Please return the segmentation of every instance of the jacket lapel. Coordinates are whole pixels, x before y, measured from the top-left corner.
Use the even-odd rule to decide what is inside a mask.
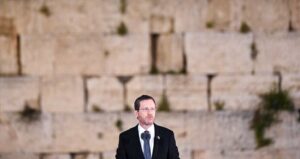
[[[160,133],[158,127],[154,124],[155,133],[154,140],[154,144],[152,158],[153,159],[159,158],[157,157],[158,155],[158,150],[160,139]]]

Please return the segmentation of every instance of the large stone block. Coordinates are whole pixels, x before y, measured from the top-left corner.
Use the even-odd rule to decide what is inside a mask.
[[[0,74],[17,74],[18,72],[18,65],[17,60],[18,62],[17,51],[17,39],[11,36],[4,36],[0,34]],[[0,25],[0,30],[1,28],[1,23]],[[2,20],[1,18],[0,16],[0,20]]]
[[[47,155],[43,155],[41,159],[71,159],[71,155],[69,154],[45,154]]]
[[[193,149],[214,150],[236,150],[253,149],[256,147],[254,133],[249,130],[249,122],[252,117],[252,113],[248,112],[232,112],[228,111],[216,112],[202,112],[190,112],[185,115],[187,115],[186,122],[185,126],[187,130],[187,137],[186,141]]]
[[[126,103],[131,106],[134,110],[134,102],[136,98],[144,94],[152,96],[156,101],[157,106],[162,98],[164,85],[163,87],[163,76],[143,75],[139,75],[141,76],[136,76],[128,82],[126,86],[127,92],[127,96]]]
[[[42,110],[46,112],[83,112],[84,110],[84,94],[83,81],[81,77],[75,76],[46,76],[48,77],[43,77],[42,82],[42,92],[41,96],[42,100]]]
[[[47,74],[51,75],[54,73],[55,63],[55,53],[59,51],[56,47],[57,43],[53,38],[53,37],[49,35],[41,36],[29,36],[25,35],[21,37],[21,64],[22,72],[23,74],[38,75],[47,75]]]
[[[99,78],[94,78],[88,79],[87,83],[88,95],[88,111],[95,111],[99,110],[110,111],[122,111],[124,108],[124,93],[122,84],[118,80],[117,78],[111,77],[103,77]]]
[[[129,75],[149,72],[150,66],[150,61],[149,36],[145,34],[132,34],[124,37],[111,35],[95,36],[95,34],[75,34],[66,36],[54,35],[28,35],[23,38],[22,47],[22,64],[25,74],[44,75],[62,74],[75,75],[100,75],[104,74],[115,75]],[[44,41],[48,42],[44,45]]]
[[[268,150],[263,149],[259,150],[254,150],[230,151],[218,150],[214,151],[208,150],[209,151],[203,150],[195,150],[193,153],[193,159],[237,159],[235,158],[242,159],[269,159],[280,158],[295,159],[299,157],[300,153],[295,149],[274,149]]]
[[[233,5],[234,0],[226,1],[228,0],[211,0],[213,1],[208,1],[207,7],[206,18],[206,23],[205,23],[207,28],[222,30],[225,30],[229,28],[231,23],[232,13],[233,7],[238,7]]]
[[[299,54],[300,47],[299,43],[300,43],[300,33],[290,33],[288,34],[283,34],[269,35],[261,34],[256,37],[256,41],[258,53],[255,63],[255,72],[272,72],[293,73],[300,73],[300,64],[298,60],[300,57],[300,52]]]
[[[291,22],[292,28],[296,30],[300,30],[300,1],[296,0],[289,0],[288,3],[289,1],[289,5],[291,16],[290,14],[291,18]]]
[[[39,154],[29,153],[23,153],[15,152],[17,153],[2,154],[0,154],[0,159],[40,159]]]
[[[40,83],[39,78],[33,77],[3,77],[1,78],[0,79],[0,111],[22,111],[26,105],[32,107],[39,109],[40,91]]]
[[[283,74],[282,81],[282,86],[284,90],[288,90],[290,92],[290,96],[291,96],[296,108],[300,108],[300,74]]]
[[[150,50],[150,36],[147,34],[131,34],[123,37],[119,36],[104,36],[105,44],[105,51],[104,70],[103,74],[116,75],[127,75],[144,74],[149,72],[151,63]]]
[[[254,110],[257,106],[260,101],[259,98],[259,94],[264,93],[268,91],[278,84],[278,77],[271,75],[230,75],[220,75],[213,78],[211,85],[211,106],[215,109],[219,106],[223,106],[223,109],[240,110]]]
[[[53,152],[59,152],[63,153],[70,152],[95,152],[108,151],[115,150],[117,146],[118,142],[118,133],[119,133],[117,124],[117,114],[107,113],[95,113],[77,114],[73,114],[59,114],[55,115],[54,120],[53,126],[55,131],[54,134],[54,140],[53,144],[49,147],[48,151]]]
[[[2,3],[4,9],[3,14],[15,19],[18,31],[22,34],[44,34],[48,33],[53,34],[73,34],[90,32],[91,33],[96,33],[115,34],[121,22],[124,21],[130,33],[146,33],[149,29],[149,23],[147,20],[149,7],[148,3],[139,3],[135,0],[129,0],[124,4],[119,0],[113,0],[109,1],[103,0],[96,0],[88,1],[76,0],[71,2],[67,0],[38,0],[36,1],[32,0],[24,2],[22,1],[13,1],[5,0]],[[124,14],[121,8],[126,8]]]
[[[264,31],[267,32],[284,31],[288,31],[289,23],[289,14],[288,1],[284,0],[271,0],[273,1],[265,0],[246,0],[245,2],[244,0],[244,5],[242,13],[243,17],[242,21],[248,25],[251,29],[252,30],[256,32],[260,32]]]
[[[181,75],[168,75],[166,78],[166,93],[168,100],[169,101],[171,110],[179,111],[186,110],[190,111],[195,110],[206,110],[208,109],[207,98],[207,84],[208,84],[206,76],[198,75],[187,75],[189,76]]]
[[[116,152],[117,151],[105,151],[107,152],[102,152],[102,158],[100,159],[111,159],[115,158]]]
[[[184,61],[183,48],[183,40],[182,35],[178,34],[168,34],[166,35],[162,35],[158,37],[157,45],[156,58],[156,65],[159,71],[162,72],[179,72],[183,70]]]
[[[1,113],[2,121],[0,124],[0,154],[5,153],[14,153],[18,152],[31,153],[37,153],[44,152],[52,142],[53,133],[52,120],[52,116],[49,114],[39,114],[41,115],[31,114],[22,115],[15,113]]]
[[[251,52],[252,35],[250,34],[243,35],[235,33],[214,33],[211,32],[207,33],[187,33],[185,40],[186,51],[187,59],[187,71],[192,74],[199,73],[250,73],[252,68],[252,63],[250,54]]]

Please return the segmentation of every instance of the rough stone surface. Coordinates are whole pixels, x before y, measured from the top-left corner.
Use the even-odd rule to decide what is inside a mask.
[[[291,11],[291,22],[292,28],[296,30],[300,30],[300,1],[296,0],[291,0],[287,1],[289,2],[289,7]]]
[[[271,35],[261,34],[256,37],[256,44],[258,52],[257,58],[255,64],[255,71],[258,72],[264,72],[262,73],[271,72],[292,73],[300,72],[300,64],[298,59],[300,59],[300,52],[299,54],[300,47],[299,43],[300,43],[300,33],[281,34]]]
[[[187,59],[187,71],[192,74],[199,73],[250,73],[252,68],[252,63],[250,53],[251,49],[250,48],[252,40],[252,35],[250,34],[243,35],[234,33],[221,33],[204,32],[200,33],[187,33],[185,40],[186,51]]]
[[[7,113],[5,114],[0,114],[2,117],[2,121],[0,124],[0,154],[5,153],[15,153],[20,152],[33,153],[37,153],[44,152],[49,145],[52,144],[52,135],[53,131],[52,122],[52,116],[48,114],[42,114],[37,118],[33,118],[33,120],[29,120],[30,116],[29,115],[25,116],[21,116],[17,113]]]
[[[296,108],[300,108],[300,74],[284,74],[282,78],[282,88],[289,91],[292,98],[294,102]]]
[[[224,75],[220,75],[213,78],[211,86],[211,93],[212,91],[211,100],[211,106],[214,110],[219,105],[223,105],[223,109],[240,110],[254,110],[257,106],[259,102],[259,94],[267,92],[271,89],[278,84],[278,77],[271,75],[238,75],[234,76]]]
[[[242,13],[243,17],[243,22],[247,24],[251,29],[252,30],[256,32],[263,32],[261,31],[269,32],[282,31],[286,32],[288,31],[289,23],[289,16],[288,1],[284,0],[272,0],[271,4],[269,0],[247,0],[245,1],[244,2],[244,9]]]
[[[26,105],[35,108],[39,109],[40,91],[39,78],[33,77],[4,77],[0,78],[0,111],[22,111]]]
[[[47,155],[43,155],[42,158],[43,159],[71,159],[71,155],[69,154],[45,154]]]
[[[174,19],[172,17],[168,17],[160,15],[152,15],[150,19],[150,26],[151,24],[150,28],[151,33],[169,33],[173,31],[174,30],[173,26],[174,28]]]
[[[163,76],[148,75],[146,76],[136,76],[128,82],[126,86],[127,92],[127,104],[133,108],[134,108],[134,103],[135,99],[143,94],[152,96],[155,100],[156,100],[157,106],[162,97],[164,85],[163,87]]]
[[[115,150],[118,142],[118,134],[119,132],[117,126],[116,127],[117,118],[116,114],[94,113],[89,113],[85,114],[75,114],[55,115],[53,125],[55,131],[53,136],[55,136],[54,141],[49,150],[49,151],[54,152],[83,152],[87,150],[94,152],[108,151]],[[66,131],[66,129],[69,130],[71,131]]]
[[[223,0],[211,0],[213,1],[208,1],[206,17],[206,27],[208,28],[222,30],[229,28],[231,21],[231,17],[232,9],[233,5],[231,5],[233,1],[234,0],[229,1]],[[208,26],[209,25],[211,26]]]
[[[42,82],[42,92],[41,96],[42,100],[42,110],[46,112],[83,112],[84,110],[84,100],[83,81],[81,77],[75,76],[46,76],[48,77],[43,77]]]
[[[183,67],[184,60],[183,49],[183,40],[182,35],[178,34],[169,34],[165,35],[162,35],[158,37],[157,45],[156,60],[156,65],[160,73],[161,72],[178,72],[182,71]]]
[[[30,153],[10,153],[8,154],[0,154],[0,159],[40,159],[39,155],[38,154]]]
[[[17,54],[17,42],[16,38],[1,35],[1,33],[0,32],[0,74],[16,74],[18,73]],[[1,29],[1,25],[0,23],[0,27]],[[1,21],[1,17],[0,19]]]
[[[249,130],[249,122],[252,117],[252,114],[248,112],[229,112],[231,111],[213,112],[209,113],[202,111],[204,112],[192,112],[187,114],[186,122],[185,126],[187,130],[187,137],[186,142],[194,149],[217,150],[233,150],[252,149],[256,146],[254,134],[253,132]]]
[[[110,111],[122,111],[124,108],[124,93],[122,84],[119,82],[117,78],[111,77],[103,77],[99,78],[96,78],[88,79],[87,83],[88,95],[89,95],[88,100],[88,111],[95,111],[99,110]]]
[[[194,110],[206,110],[208,109],[207,98],[207,78],[206,76],[198,75],[191,75],[187,76],[181,75],[168,75],[166,78],[166,95],[167,95],[171,110],[180,111],[185,110],[189,111]]]

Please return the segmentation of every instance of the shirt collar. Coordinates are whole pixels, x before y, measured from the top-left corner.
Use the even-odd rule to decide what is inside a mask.
[[[153,124],[147,129],[151,135],[151,138],[154,137],[155,133],[154,128],[154,124]],[[139,123],[138,128],[139,135],[141,138],[141,134],[145,131],[146,131]]]

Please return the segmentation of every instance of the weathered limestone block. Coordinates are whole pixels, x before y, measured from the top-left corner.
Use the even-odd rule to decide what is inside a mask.
[[[214,151],[208,150],[209,151],[203,150],[195,150],[193,153],[193,159],[231,159],[235,158],[242,159],[265,159],[284,158],[295,159],[299,157],[300,153],[295,149],[274,149],[268,150],[270,149],[264,150],[266,149],[261,149],[259,150],[242,150],[230,151],[218,150]]]
[[[42,110],[46,112],[83,112],[84,110],[84,96],[83,81],[81,77],[75,76],[46,76],[48,77],[43,77],[42,82]]]
[[[127,75],[144,74],[149,72],[151,63],[150,50],[150,38],[148,34],[131,34],[123,37],[119,36],[105,36],[104,39],[105,51],[104,70],[103,74],[114,75]]]
[[[39,155],[34,153],[22,153],[17,152],[13,153],[5,154],[0,154],[0,159],[40,159]]]
[[[273,1],[265,0],[246,0],[245,2],[244,0],[244,5],[242,13],[243,17],[242,21],[248,25],[251,29],[251,30],[260,32],[264,31],[268,32],[283,31],[288,31],[289,21],[289,14],[288,1],[284,0],[271,0]]]
[[[235,33],[201,33],[187,33],[185,40],[186,51],[187,57],[187,71],[190,73],[250,73],[252,68],[252,63],[250,53],[251,49],[250,48],[252,41],[252,34],[243,35]]]
[[[119,25],[123,20],[127,25],[128,31],[131,33],[145,33],[149,31],[149,21],[147,21],[149,7],[148,3],[139,3],[135,0],[128,0],[124,5],[122,4],[120,0],[113,0],[109,1],[103,0],[98,0],[88,1],[76,0],[71,2],[67,0],[48,0],[44,1],[42,0],[22,2],[23,1],[15,1],[5,0],[2,3],[4,9],[3,14],[14,18],[19,32],[23,34],[43,34],[47,33],[54,34],[73,34],[89,32],[92,33],[101,33],[116,34]],[[122,5],[126,8],[124,15],[121,10]]]
[[[206,27],[209,28],[213,29],[224,30],[228,29],[231,23],[232,11],[233,10],[232,8],[237,6],[234,6],[233,4],[233,0],[228,1],[224,0],[211,0],[213,1],[208,1],[207,7],[206,20]]]
[[[96,110],[102,111],[100,110],[109,111],[120,111],[124,109],[124,102],[123,87],[121,83],[122,82],[119,82],[117,78],[111,77],[103,77],[99,78],[94,78],[88,79],[87,83],[88,95],[89,95],[88,100],[88,111],[98,111]]]
[[[269,137],[273,139],[274,143],[269,146],[270,148],[281,149],[298,149],[299,151],[300,145],[300,125],[298,121],[297,120],[299,117],[299,113],[297,112],[292,113],[284,112],[279,115],[280,122],[273,125],[266,132],[266,137]]]
[[[175,17],[175,32],[181,33],[184,32],[193,32],[197,31],[202,30],[205,28],[206,21],[206,14],[207,0],[187,0],[183,1],[178,1],[176,6]]]
[[[152,15],[150,18],[150,32],[153,33],[157,33],[155,34],[162,33],[170,33],[170,32],[174,31],[174,18],[170,17],[168,17],[161,15]]]
[[[0,79],[0,111],[22,111],[26,105],[35,108],[39,109],[39,103],[40,87],[39,78],[33,77],[3,77],[1,78]]]
[[[167,95],[171,110],[179,111],[184,110],[192,111],[193,110],[206,110],[208,109],[207,98],[207,78],[206,76],[198,75],[187,75],[189,76],[181,75],[170,75],[166,76],[166,95]]]
[[[100,159],[111,159],[115,158],[116,152],[117,151],[104,151],[106,152],[102,152],[102,158]]]
[[[52,136],[53,132],[52,121],[52,116],[49,114],[41,114],[38,116],[33,116],[33,114],[29,114],[21,116],[19,113],[8,113],[4,114],[1,114],[2,118],[2,122],[0,124],[0,154],[5,153],[14,153],[18,152],[31,153],[37,153],[44,152],[48,146],[52,143]]]
[[[22,44],[22,64],[25,74],[42,75],[64,74],[73,75],[100,75],[104,74],[113,75],[130,75],[140,73],[145,73],[149,72],[151,59],[150,56],[149,36],[145,34],[132,34],[124,37],[107,35],[109,36],[94,36],[94,34],[77,34],[73,35],[68,35],[64,36],[58,35],[49,35],[45,36],[41,35],[29,35],[24,38]],[[48,42],[44,45],[44,41]]]
[[[214,110],[219,106],[223,106],[223,109],[238,110],[254,110],[257,106],[260,100],[259,98],[259,94],[267,92],[275,86],[277,86],[278,81],[278,77],[271,75],[220,75],[213,78],[211,85],[211,105]]]
[[[42,159],[71,159],[71,155],[69,154],[45,154],[47,155],[43,155]]]
[[[252,118],[252,113],[248,112],[235,112],[224,111],[220,112],[210,112],[212,113],[204,112],[190,112],[185,115],[187,115],[186,122],[185,126],[187,130],[187,137],[186,141],[193,149],[214,150],[233,150],[250,149],[254,149],[256,145],[255,140],[254,133],[249,130],[249,122]]]
[[[284,73],[299,73],[300,71],[300,64],[298,59],[300,59],[300,52],[299,54],[300,47],[299,42],[300,44],[300,34],[298,33],[290,33],[288,34],[283,34],[269,35],[261,34],[256,37],[256,41],[258,53],[257,58],[255,64],[256,72],[276,72],[278,71]]]
[[[92,152],[111,151],[116,149],[118,142],[118,137],[119,131],[117,125],[117,114],[107,113],[89,113],[83,114],[75,113],[70,114],[59,114],[55,115],[54,120],[53,126],[55,131],[54,134],[55,138],[53,143],[49,149],[50,152],[58,152],[62,153],[73,152],[83,152],[87,151]]]
[[[18,60],[17,53],[17,39],[13,37],[9,36],[5,36],[1,35],[1,23],[0,25],[0,74],[16,74],[18,73],[18,69],[17,58]],[[1,22],[1,18],[0,16],[0,20]]]
[[[145,75],[141,75],[139,76],[135,76],[128,82],[126,86],[127,92],[127,96],[126,103],[134,108],[134,102],[136,98],[144,94],[152,96],[156,101],[157,106],[162,98],[163,90],[164,86],[163,85],[163,76]]]
[[[288,3],[289,1],[289,6],[291,14],[290,17],[291,15],[291,20],[292,28],[296,30],[300,30],[300,1],[296,0],[289,0]]]
[[[21,64],[22,72],[23,74],[36,75],[51,75],[54,73],[55,63],[55,53],[59,51],[56,47],[57,43],[53,38],[53,37],[49,35],[37,36],[23,35],[21,38]]]
[[[156,60],[156,65],[160,73],[161,72],[180,72],[183,68],[184,61],[183,48],[183,40],[182,35],[178,34],[168,34],[166,35],[162,35],[158,37],[157,45]]]
[[[122,125],[119,130],[121,131],[119,132],[124,131],[133,127],[137,125],[138,123],[138,121],[133,111],[131,112],[125,112],[119,113],[118,120],[121,121]],[[134,110],[134,108],[130,108],[133,110]]]
[[[296,108],[300,108],[300,74],[283,74],[282,81],[282,86],[284,90],[289,90],[290,92],[290,96],[291,96]]]

